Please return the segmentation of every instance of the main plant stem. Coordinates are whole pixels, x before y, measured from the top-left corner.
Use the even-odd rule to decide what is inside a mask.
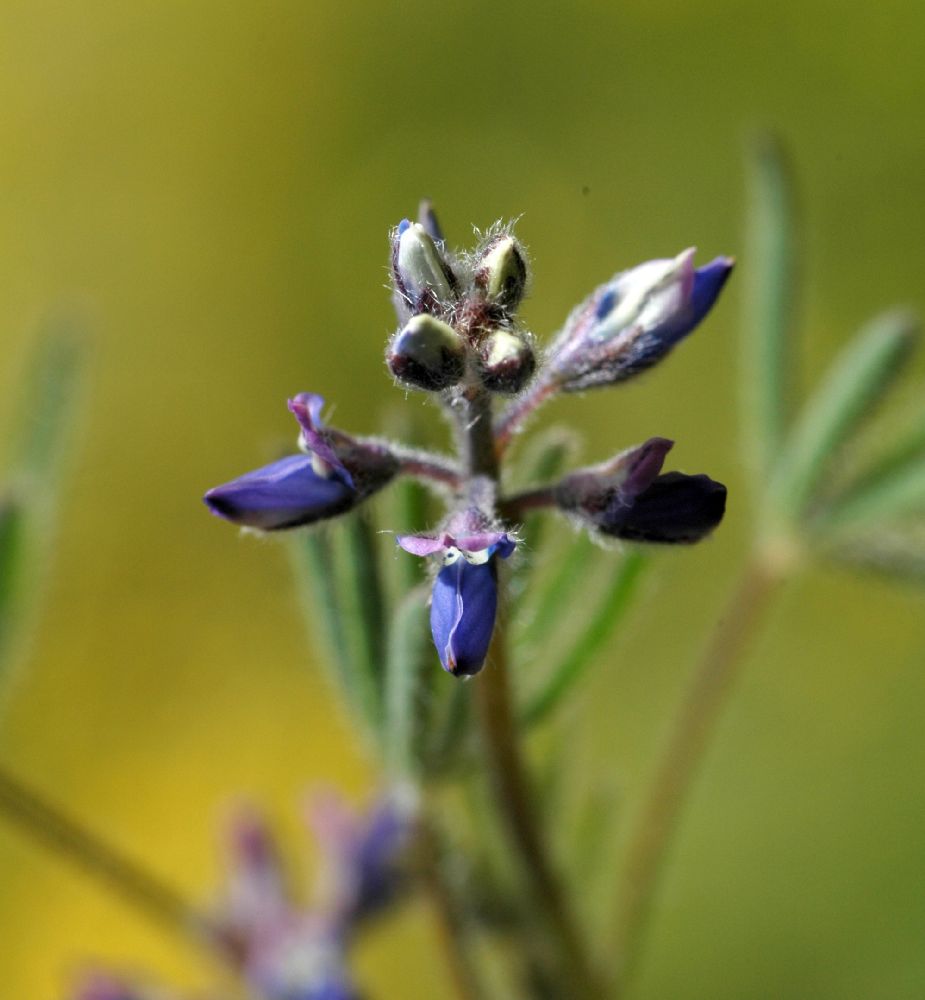
[[[526,769],[519,743],[506,655],[506,643],[502,628],[497,624],[485,671],[474,683],[480,726],[485,747],[491,790],[514,854],[520,860],[540,915],[559,945],[570,997],[599,998],[585,947],[537,822]],[[492,426],[491,402],[488,393],[479,391],[466,401],[462,420],[461,453],[470,478],[485,477],[498,486],[498,462]]]
[[[650,911],[664,865],[684,807],[729,696],[745,661],[745,654],[783,575],[762,555],[755,555],[744,571],[692,675],[686,693],[671,728],[637,822],[631,834],[621,881],[616,940],[617,977],[612,996],[622,997],[637,966]]]

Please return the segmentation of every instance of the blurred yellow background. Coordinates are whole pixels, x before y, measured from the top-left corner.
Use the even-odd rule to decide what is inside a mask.
[[[553,331],[575,301],[618,268],[698,244],[703,258],[742,251],[743,139],[756,125],[778,128],[794,153],[806,217],[806,371],[812,378],[863,318],[897,300],[923,305],[925,7],[898,0],[851,6],[829,0],[528,3],[401,3],[5,0],[0,6],[0,358],[0,420],[37,331],[49,314],[78,311],[94,334],[90,393],[62,503],[59,549],[38,639],[2,710],[1,759],[161,874],[204,896],[216,880],[214,817],[241,790],[264,800],[296,845],[298,796],[308,784],[331,780],[360,798],[375,777],[325,685],[317,645],[306,644],[281,547],[241,537],[202,508],[202,491],[269,458],[294,431],[284,400],[299,390],[324,392],[344,428],[369,433],[400,398],[383,371],[382,349],[393,322],[385,285],[386,230],[430,194],[453,243],[502,216],[522,215],[518,231],[533,252],[536,288],[524,314],[541,337]],[[637,994],[641,998],[909,998],[925,996],[925,624],[920,593],[821,568],[800,577],[779,600],[708,760],[674,851]],[[712,543],[659,557],[645,608],[597,671],[577,742],[592,781],[633,794],[649,765],[661,722],[741,560],[749,523],[735,413],[738,291],[735,280],[711,320],[659,370],[623,389],[551,405],[541,423],[570,421],[585,432],[590,460],[657,433],[677,438],[677,467],[707,472],[730,485],[729,519]],[[79,959],[99,957],[190,987],[207,983],[210,971],[84,877],[0,822],[0,997],[53,1000]],[[431,998],[447,993],[424,908],[378,930],[361,951],[361,971],[373,997]]]

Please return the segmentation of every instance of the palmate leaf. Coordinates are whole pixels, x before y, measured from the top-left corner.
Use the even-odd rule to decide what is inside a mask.
[[[913,315],[903,310],[881,314],[870,322],[841,353],[804,408],[786,442],[769,489],[770,516],[776,521],[792,524],[802,516],[835,453],[863,420],[871,415],[877,402],[883,397],[908,358],[918,332],[918,323]]]
[[[763,135],[754,140],[748,160],[746,251],[743,272],[742,359],[741,363],[743,415],[747,425],[742,438],[748,462],[754,466],[757,482],[764,483],[780,449],[789,421],[795,383],[795,289],[797,222],[790,171],[780,145],[773,136]]]
[[[626,550],[613,570],[586,625],[566,654],[551,670],[543,686],[529,698],[521,714],[522,723],[528,727],[540,723],[562,704],[567,695],[575,688],[593,662],[594,658],[611,636],[624,617],[638,591],[638,586],[649,557],[639,549],[632,548]]]

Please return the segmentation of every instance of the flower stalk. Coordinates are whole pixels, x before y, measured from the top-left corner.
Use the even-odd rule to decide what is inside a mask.
[[[670,728],[637,819],[631,831],[620,880],[616,934],[613,950],[617,961],[613,991],[614,1000],[623,997],[640,960],[646,929],[661,875],[684,808],[724,710],[747,659],[747,653],[784,578],[784,568],[766,555],[756,553],[743,571],[690,678],[687,688]]]

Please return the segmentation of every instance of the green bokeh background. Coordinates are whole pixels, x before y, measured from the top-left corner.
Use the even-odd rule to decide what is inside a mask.
[[[261,462],[294,430],[284,400],[298,390],[324,391],[344,427],[369,432],[400,397],[385,378],[380,353],[393,321],[385,290],[386,231],[426,193],[436,199],[446,229],[461,241],[499,216],[523,215],[518,230],[535,255],[535,292],[525,315],[539,334],[551,332],[578,298],[617,268],[696,243],[705,257],[742,250],[743,139],[756,125],[779,128],[795,154],[805,212],[805,371],[812,378],[863,317],[897,300],[923,305],[925,6],[899,0],[855,6],[823,0],[583,3],[400,3],[2,0],[0,81],[0,420],[39,327],[50,314],[79,312],[94,333],[90,391],[61,513],[60,543],[41,633],[4,707],[1,758],[154,869],[200,895],[216,880],[214,817],[237,791],[260,796],[296,843],[298,797],[308,784],[331,780],[359,799],[375,776],[324,684],[317,646],[307,646],[282,552],[209,518],[197,499],[205,488]],[[921,594],[840,572],[816,569],[792,585],[777,604],[702,773],[665,881],[638,998],[909,998],[925,996],[925,732],[925,626]],[[645,608],[597,668],[592,692],[570,716],[584,781],[634,799],[685,670],[720,606],[750,529],[735,416],[739,293],[734,284],[709,323],[660,369],[623,390],[556,403],[543,422],[571,421],[585,432],[589,459],[657,433],[678,438],[676,465],[729,483],[728,523],[710,544],[659,557]],[[0,995],[52,1000],[80,957],[108,958],[190,986],[206,984],[209,970],[79,874],[0,823]],[[360,968],[375,997],[448,996],[427,912],[422,906],[377,930],[361,949]]]

